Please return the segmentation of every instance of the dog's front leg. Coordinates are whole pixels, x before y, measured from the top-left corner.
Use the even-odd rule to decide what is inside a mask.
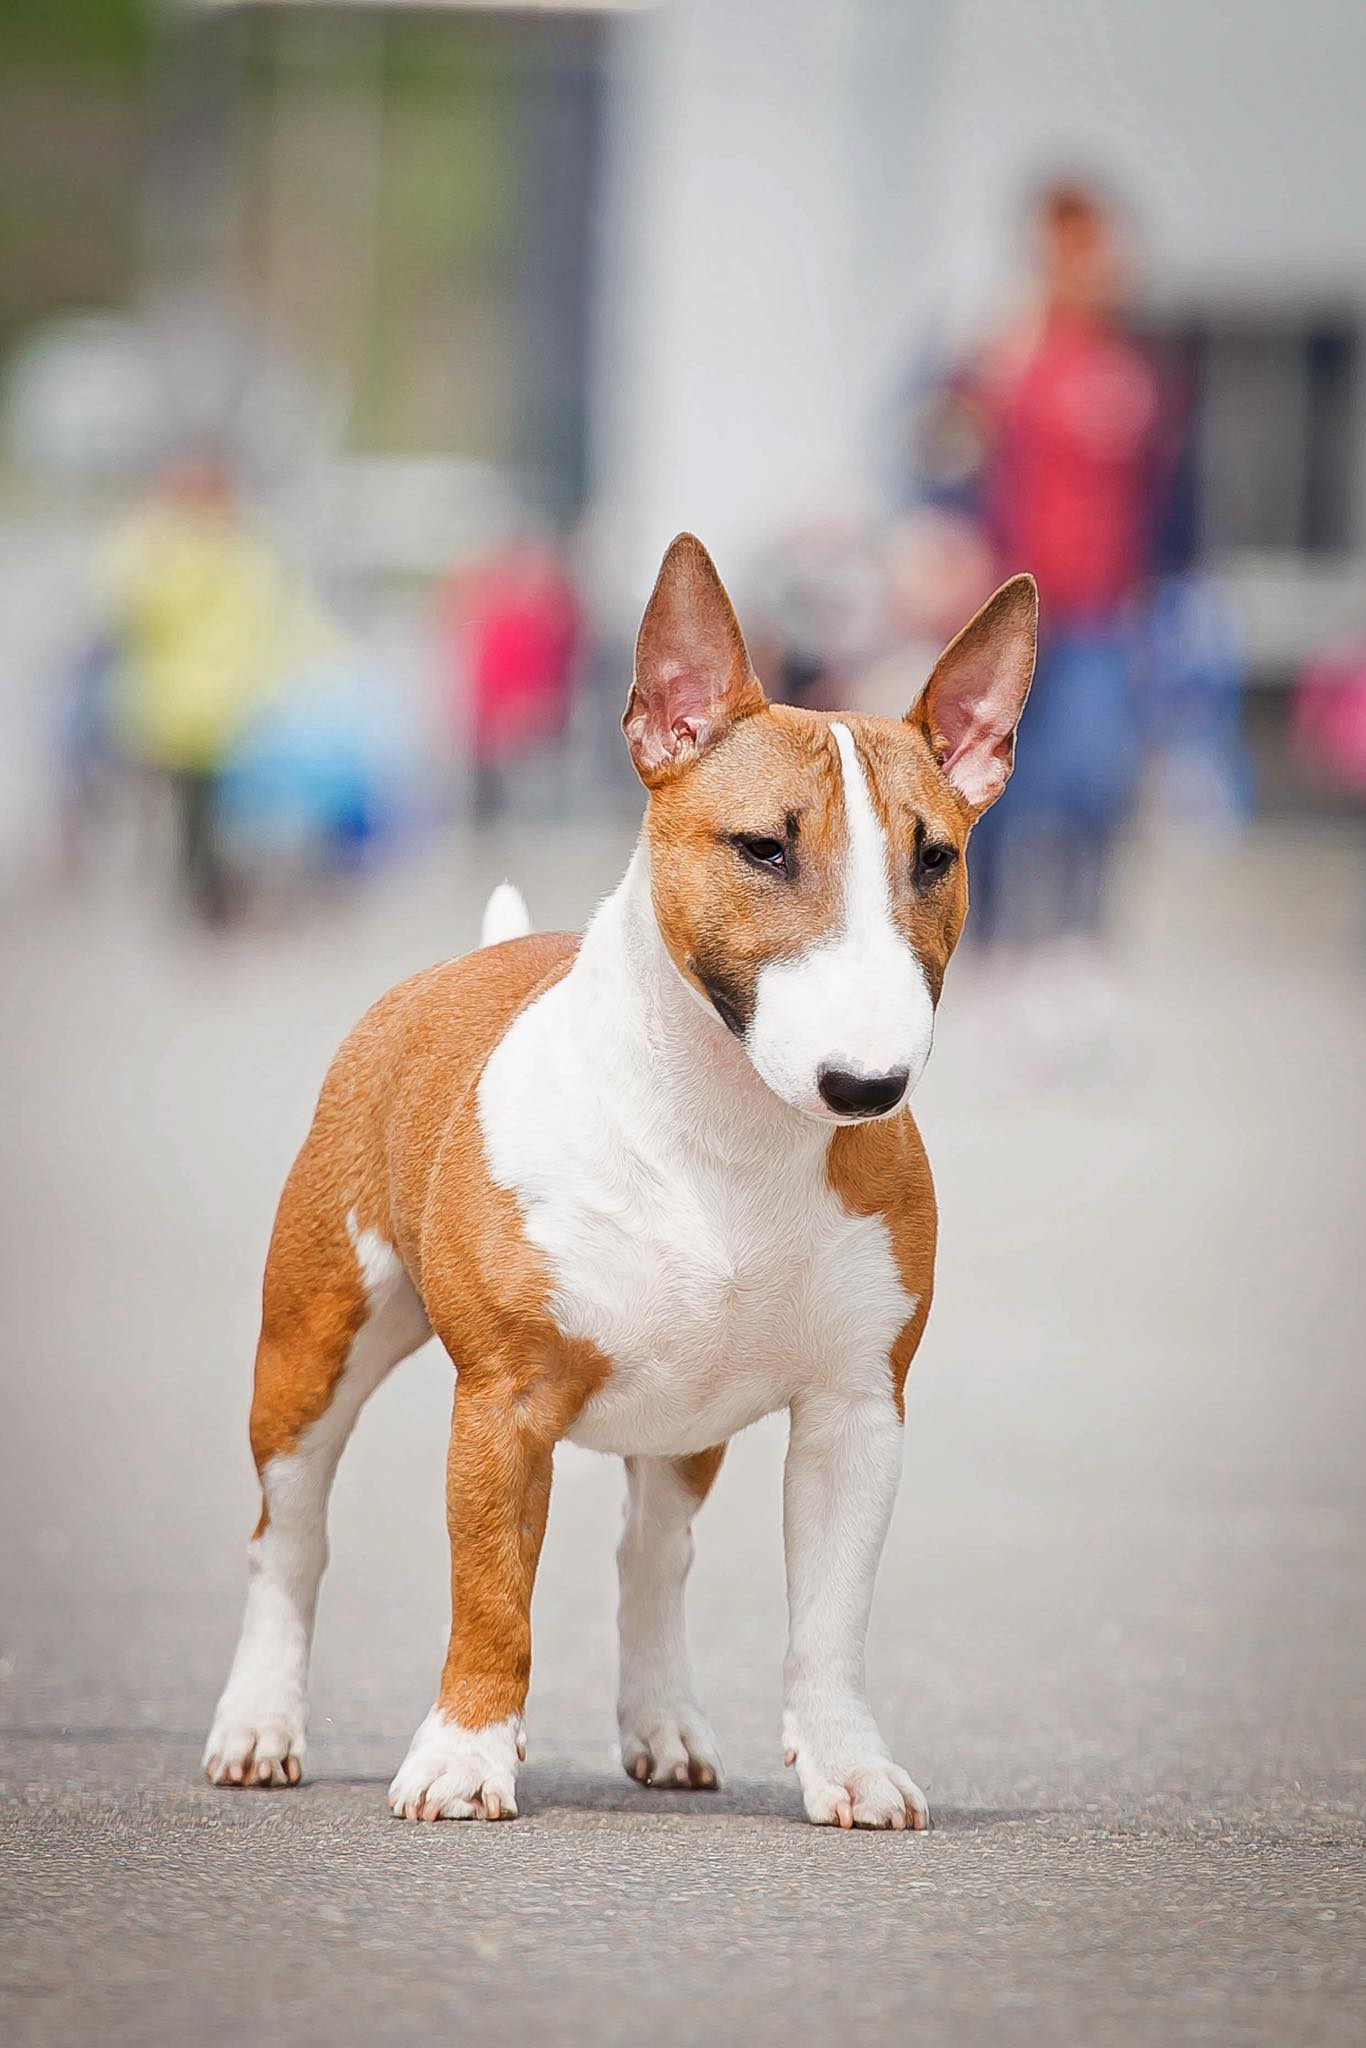
[[[784,1742],[788,1761],[796,1765],[808,1817],[817,1823],[899,1828],[929,1826],[928,1807],[919,1789],[891,1757],[866,1699],[864,1651],[875,1577],[892,1510],[900,1470],[902,1427],[889,1390],[853,1398],[822,1390],[794,1400],[784,1485],[784,1518],[790,1625],[785,1674]]]
[[[452,1557],[452,1622],[449,1646],[436,1703],[418,1729],[388,1794],[392,1811],[407,1819],[514,1818],[517,1767],[525,1752],[523,1713],[531,1665],[530,1604],[549,1503],[553,1447],[560,1428],[525,1382],[507,1374],[468,1375],[462,1370],[457,1390],[447,1468],[447,1508]]]
[[[618,1718],[623,1766],[632,1778],[651,1786],[716,1788],[722,1771],[713,1734],[695,1696],[685,1631],[684,1593],[693,1553],[691,1523],[719,1468],[724,1446],[685,1458],[637,1457],[627,1458],[628,1492],[624,1529],[618,1552],[620,1583],[620,1674]]]

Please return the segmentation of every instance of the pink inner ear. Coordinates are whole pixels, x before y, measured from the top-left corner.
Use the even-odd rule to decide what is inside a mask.
[[[999,796],[1006,783],[1020,693],[1011,680],[1003,678],[999,664],[976,663],[935,694],[931,708],[932,740],[944,772],[972,804],[984,804]]]
[[[657,685],[661,703],[661,715],[671,732],[680,739],[698,739],[708,722],[708,714],[722,690],[706,672],[704,665],[693,658],[662,662]]]
[[[944,652],[929,679],[919,705],[908,716],[918,719],[948,780],[974,808],[983,809],[1002,793],[1013,763],[1014,734],[1033,674],[1037,625],[1037,592],[1032,578],[1022,575],[1012,578],[995,593]]]
[[[711,745],[728,723],[763,705],[762,691],[752,673],[740,626],[709,556],[695,537],[682,534],[669,546],[643,619],[637,643],[633,687],[623,725],[637,768],[647,780],[673,760]]]
[[[650,682],[637,681],[635,693],[637,707],[626,720],[627,735],[643,766],[651,768],[677,756],[684,746],[704,746],[714,722],[717,692],[706,675],[677,661],[665,661]]]

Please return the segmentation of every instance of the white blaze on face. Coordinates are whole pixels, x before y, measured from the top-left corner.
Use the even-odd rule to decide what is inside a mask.
[[[923,967],[893,918],[886,835],[877,817],[849,728],[837,722],[830,727],[840,758],[847,827],[842,915],[837,928],[798,956],[768,964],[757,977],[755,1011],[745,1040],[753,1066],[774,1092],[793,1106],[830,1121],[832,1115],[818,1092],[818,1072],[831,1067],[865,1078],[905,1068],[913,1089],[928,1059],[933,1031],[933,1005]]]

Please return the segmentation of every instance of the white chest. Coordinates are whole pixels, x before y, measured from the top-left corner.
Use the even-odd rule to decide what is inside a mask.
[[[518,1198],[528,1237],[545,1255],[552,1277],[551,1313],[565,1335],[590,1341],[611,1361],[611,1374],[570,1431],[574,1440],[595,1449],[630,1454],[684,1454],[723,1440],[813,1385],[872,1387],[885,1384],[889,1347],[915,1305],[901,1284],[884,1223],[848,1213],[828,1185],[823,1144],[798,1131],[798,1142],[748,1154],[743,1165],[692,1142],[669,1144],[642,1090],[636,1114],[604,1113],[602,1097],[585,1086],[583,1061],[576,1058],[571,985],[563,981],[522,1014],[493,1055],[479,1088],[480,1121],[494,1178]]]

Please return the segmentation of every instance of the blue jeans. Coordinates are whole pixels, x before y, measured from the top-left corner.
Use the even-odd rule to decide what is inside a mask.
[[[1041,647],[1033,688],[1021,723],[1015,770],[1003,796],[973,830],[969,858],[972,911],[969,929],[978,943],[1009,941],[1038,943],[1075,932],[1095,934],[1100,928],[1113,846],[1132,805],[1142,760],[1133,637],[1126,626],[1090,626],[1057,632]]]

